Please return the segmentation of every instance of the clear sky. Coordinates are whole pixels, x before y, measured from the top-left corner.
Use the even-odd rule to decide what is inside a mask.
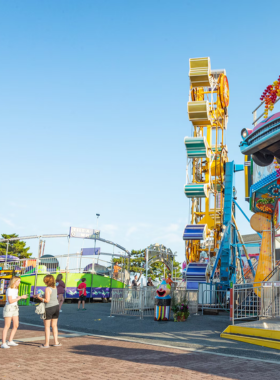
[[[183,262],[184,254],[183,230],[188,218],[187,199],[184,194],[186,155],[183,138],[190,135],[191,125],[188,120],[187,107],[189,84],[188,74],[190,57],[210,56],[212,68],[226,68],[230,90],[229,121],[226,140],[229,150],[229,159],[243,164],[243,157],[239,150],[241,128],[252,126],[252,110],[259,104],[259,98],[264,88],[278,78],[280,71],[279,65],[278,30],[280,6],[278,1],[224,1],[106,0],[72,0],[8,1],[0,0],[0,97],[1,161],[2,165],[0,227],[1,233],[17,233],[21,236],[48,233],[68,233],[70,226],[96,228],[96,213],[100,213],[99,225],[102,237],[113,240],[129,249],[141,249],[152,243],[161,243],[178,252],[178,258]],[[67,252],[66,240],[59,239],[46,242],[46,254],[62,254]],[[237,173],[238,202],[250,216],[248,205],[244,200],[244,188],[243,173]],[[93,242],[72,239],[71,253],[84,246],[91,247]],[[242,233],[251,233],[249,225],[238,212],[237,219]],[[32,250],[36,255],[38,242],[31,243]],[[110,247],[103,249],[112,252]]]

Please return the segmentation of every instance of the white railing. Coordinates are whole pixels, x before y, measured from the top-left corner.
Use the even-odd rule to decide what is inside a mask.
[[[137,316],[141,318],[141,319],[146,316],[154,316],[154,307],[156,292],[156,287],[143,287],[134,289],[133,288],[115,289],[112,290],[111,309],[110,315],[120,315]],[[172,305],[178,303],[184,302],[188,302],[189,308],[189,313],[194,314],[198,312],[198,291],[194,290],[183,290],[173,289],[171,294],[172,298]]]
[[[208,289],[202,290],[202,292],[199,297],[202,313],[203,314],[205,309],[212,309],[224,311],[230,311],[230,292],[226,290],[218,290],[214,288],[212,289]]]
[[[232,304],[233,308],[232,319],[232,325],[237,320],[254,319],[258,319],[263,317],[270,318],[280,317],[280,282],[276,281],[272,281],[268,282],[261,282],[246,284],[237,284],[233,286],[232,297]]]

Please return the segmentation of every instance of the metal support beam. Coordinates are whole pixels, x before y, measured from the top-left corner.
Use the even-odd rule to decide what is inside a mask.
[[[248,217],[242,209],[238,204],[235,199],[233,201],[235,204],[239,209],[243,215],[247,220],[250,224],[250,219]],[[262,235],[259,233],[257,233],[261,239],[262,239]]]

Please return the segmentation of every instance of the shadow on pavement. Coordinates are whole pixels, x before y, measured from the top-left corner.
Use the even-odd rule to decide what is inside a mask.
[[[74,354],[83,355],[89,355],[93,357],[101,357],[114,359],[120,361],[128,361],[133,363],[177,368],[198,371],[201,373],[222,376],[223,379],[245,379],[248,372],[247,379],[253,373],[258,371],[268,375],[271,368],[274,374],[276,369],[279,370],[278,364],[268,366],[270,367],[267,371],[265,363],[253,361],[247,361],[243,359],[235,358],[226,358],[226,365],[220,365],[225,358],[214,357],[210,354],[205,354],[189,352],[180,352],[172,350],[176,352],[167,352],[173,349],[164,350],[156,347],[140,348],[132,347],[134,348],[122,347],[111,342],[107,345],[101,345],[96,343],[78,346],[72,346],[70,351]],[[112,362],[112,366],[117,364]]]

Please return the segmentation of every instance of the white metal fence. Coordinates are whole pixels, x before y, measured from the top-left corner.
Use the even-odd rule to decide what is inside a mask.
[[[143,287],[134,289],[133,288],[115,289],[112,290],[111,309],[110,315],[117,315],[138,316],[142,318],[146,316],[154,316],[154,305],[156,293],[156,287]],[[172,289],[171,295],[172,297],[172,301],[171,305],[178,303],[184,302],[188,302],[189,308],[189,313],[194,314],[198,312],[198,291],[194,290],[193,291]]]
[[[230,292],[226,290],[218,290],[214,288],[212,289],[208,289],[202,290],[201,296],[199,298],[201,297],[201,300],[200,307],[201,305],[202,315],[206,309],[212,309],[224,311],[230,311]]]
[[[201,309],[203,314],[206,309],[211,309],[225,311],[230,312],[230,292],[227,290],[220,290],[216,288],[216,284],[206,283],[199,283],[199,293],[198,304]]]
[[[260,282],[233,286],[232,299],[233,310],[232,319],[233,325],[236,320],[254,319],[263,318],[261,317],[271,318],[280,317],[280,281],[272,281],[270,282]]]

